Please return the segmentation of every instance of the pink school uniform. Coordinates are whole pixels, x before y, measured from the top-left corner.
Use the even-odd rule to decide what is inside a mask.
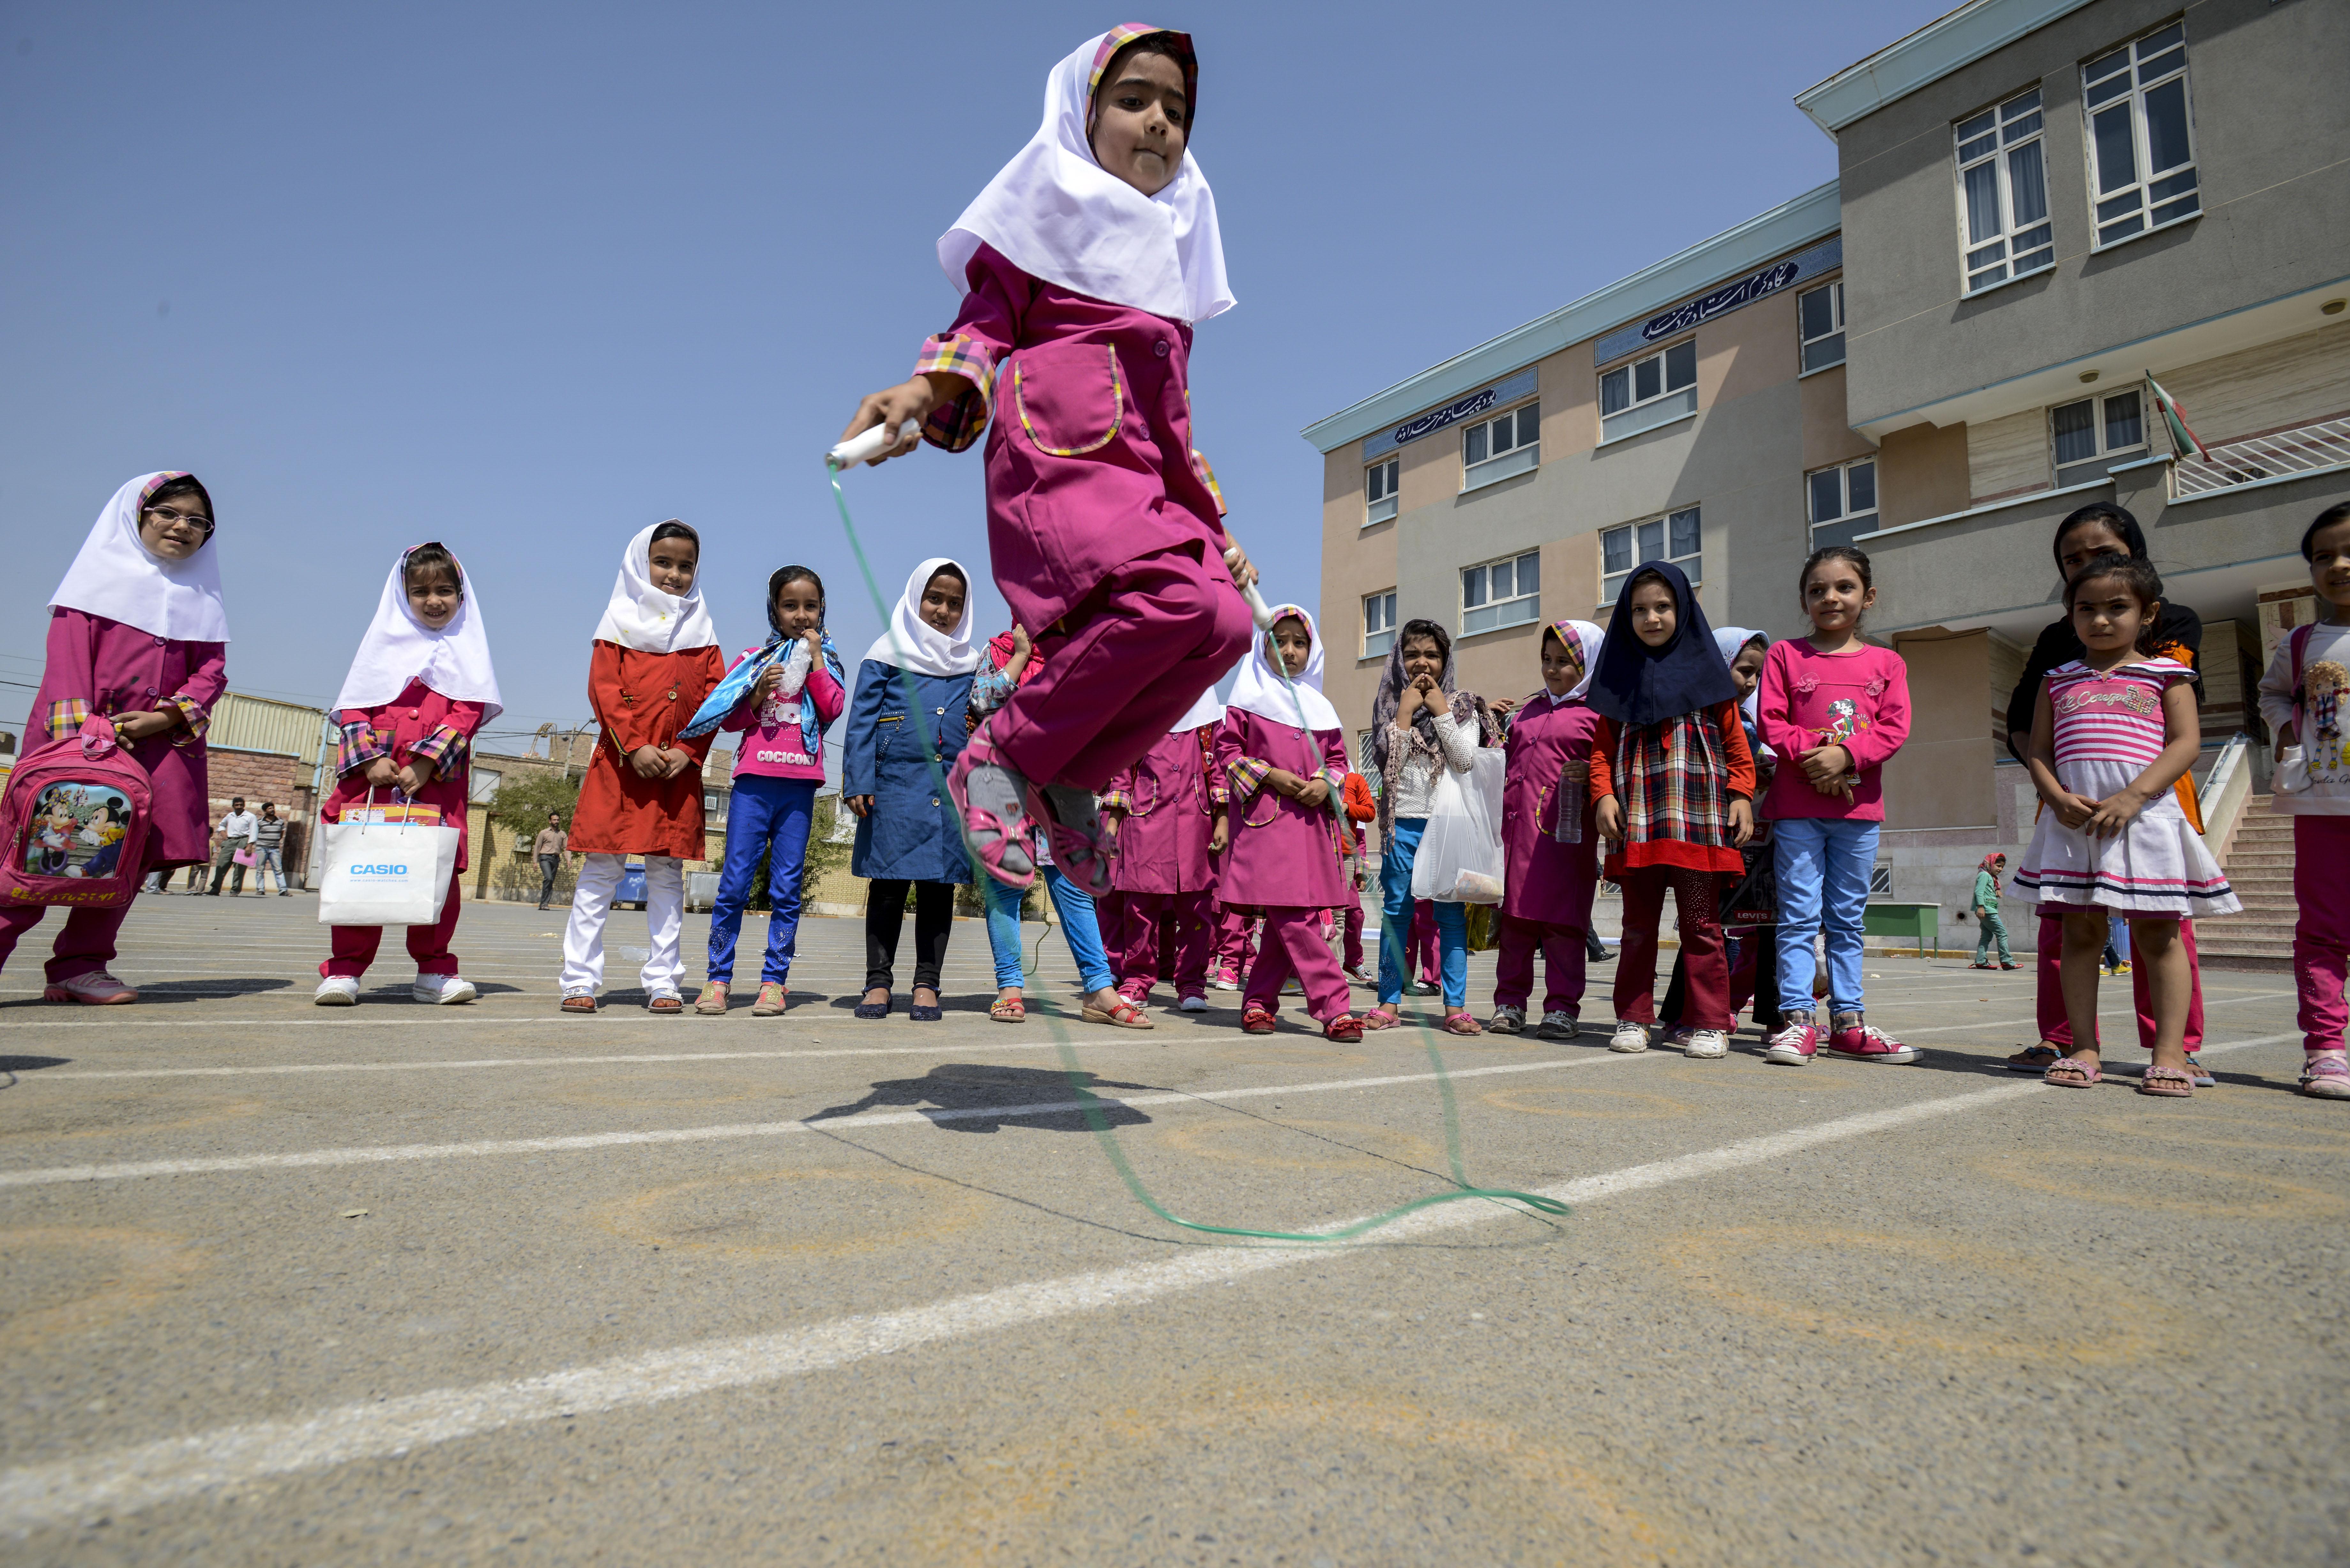
[[[1544,1013],[1578,1013],[1586,981],[1586,933],[1597,885],[1599,837],[1586,783],[1561,781],[1569,764],[1586,765],[1600,716],[1580,699],[1599,646],[1598,628],[1589,623],[1560,622],[1561,634],[1576,636],[1586,669],[1586,682],[1564,697],[1539,692],[1513,713],[1509,730],[1502,834],[1506,866],[1496,972],[1495,1006],[1523,1009],[1532,992],[1534,954],[1539,948],[1545,965]],[[1579,818],[1579,840],[1561,843],[1556,831],[1565,812]]]
[[[1212,750],[1224,711],[1210,691],[1145,756],[1112,777],[1102,798],[1103,809],[1121,812],[1113,882],[1123,907],[1123,950],[1114,950],[1121,992],[1139,1003],[1147,997],[1159,969],[1161,921],[1172,921],[1176,986],[1180,999],[1204,996],[1215,929],[1214,872],[1209,845],[1214,815],[1225,810],[1230,797],[1223,773],[1213,763]]]

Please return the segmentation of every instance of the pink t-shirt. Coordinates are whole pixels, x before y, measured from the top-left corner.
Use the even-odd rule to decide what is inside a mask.
[[[1778,753],[1780,763],[1762,810],[1765,818],[1825,818],[1883,821],[1881,767],[1907,740],[1911,721],[1905,663],[1894,651],[1860,643],[1835,655],[1820,653],[1806,639],[1791,639],[1773,643],[1767,653],[1758,693],[1759,721],[1764,742]],[[1800,753],[1832,742],[1848,750],[1857,772],[1851,801],[1814,789],[1797,759]]]
[[[837,720],[846,705],[846,692],[820,660],[809,670],[803,691],[787,693],[779,688],[760,703],[747,696],[722,723],[723,730],[742,732],[733,774],[823,781],[823,732]],[[804,751],[801,704],[813,701],[817,718],[817,746],[813,755]],[[746,649],[740,658],[748,658],[759,649]]]

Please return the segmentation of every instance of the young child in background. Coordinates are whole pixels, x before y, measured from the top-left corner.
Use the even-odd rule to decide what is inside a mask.
[[[1376,976],[1365,969],[1364,934],[1367,923],[1361,898],[1369,879],[1367,830],[1364,826],[1377,817],[1377,804],[1362,774],[1349,772],[1343,783],[1341,831],[1345,877],[1351,894],[1339,909],[1342,971],[1351,984],[1376,987]]]
[[[1971,899],[1972,911],[1979,922],[1978,948],[1971,969],[1987,970],[1992,968],[1991,956],[1995,945],[1999,969],[2011,971],[2016,968],[2010,950],[2008,934],[2000,911],[2000,885],[2007,860],[2003,853],[1995,852],[1984,857],[1979,867]]]
[[[844,742],[843,796],[858,819],[852,857],[852,874],[868,879],[867,988],[854,1015],[863,1020],[887,1017],[891,1008],[894,964],[910,888],[916,900],[916,947],[910,1018],[920,1023],[942,1020],[938,991],[953,916],[954,888],[971,880],[971,862],[935,773],[951,767],[969,738],[964,714],[981,653],[972,639],[967,574],[951,559],[931,558],[911,574],[889,627],[868,650],[858,672]]]
[[[699,1015],[726,1013],[742,919],[763,857],[766,858],[770,916],[754,1017],[780,1016],[787,1006],[789,972],[803,902],[806,857],[816,793],[824,781],[823,734],[847,705],[842,660],[825,627],[826,596],[821,577],[806,566],[788,565],[771,574],[766,595],[770,633],[761,646],[744,650],[684,732],[699,738],[722,728],[739,734],[726,827],[724,857],[712,908],[706,981],[693,1006]]]
[[[411,992],[415,1001],[443,1005],[472,1002],[477,990],[462,977],[450,944],[462,909],[456,883],[468,864],[467,812],[471,745],[476,732],[503,711],[482,610],[455,556],[437,540],[404,550],[395,563],[332,711],[341,736],[336,757],[337,782],[319,815],[333,823],[352,808],[416,807],[460,833],[454,867],[436,924],[406,927],[407,950],[419,967]],[[335,925],[315,1000],[319,1005],[355,1005],[359,981],[380,948],[382,927]]]
[[[1215,762],[1228,778],[1232,805],[1219,895],[1229,908],[1263,912],[1263,949],[1248,972],[1242,1027],[1250,1033],[1274,1033],[1281,985],[1294,971],[1301,980],[1308,1012],[1322,1021],[1326,1039],[1350,1043],[1360,1039],[1363,1026],[1349,1011],[1349,993],[1336,961],[1318,931],[1318,911],[1338,902],[1343,889],[1332,797],[1347,773],[1341,722],[1321,690],[1323,651],[1312,618],[1302,607],[1283,604],[1239,673],[1215,747]],[[1286,680],[1270,661],[1279,658]]]
[[[1507,861],[1500,922],[1493,1012],[1485,1027],[1502,1034],[1523,1031],[1537,950],[1544,957],[1545,996],[1535,1034],[1550,1041],[1575,1038],[1586,981],[1586,939],[1596,888],[1596,833],[1588,790],[1590,747],[1600,717],[1583,701],[1605,633],[1595,623],[1569,619],[1546,627],[1538,648],[1544,689],[1513,711],[1509,727],[1502,837]]]
[[[2312,1096],[2350,1100],[2350,1056],[2345,1056],[2345,1031],[2350,1031],[2350,1005],[2345,1005],[2345,981],[2350,981],[2350,754],[2345,754],[2345,731],[2350,728],[2350,503],[2323,511],[2305,532],[2300,547],[2309,565],[2324,618],[2293,629],[2280,644],[2260,684],[2260,711],[2277,736],[2278,764],[2272,809],[2293,817],[2295,927],[2293,955],[2305,1055],[2300,1090]]]
[[[1111,777],[1102,796],[1102,807],[1117,823],[1116,883],[1126,908],[1126,945],[1118,963],[1119,992],[1135,1007],[1146,1002],[1159,968],[1162,922],[1172,923],[1178,1007],[1186,1013],[1205,1012],[1209,961],[1215,932],[1211,867],[1228,837],[1229,790],[1212,758],[1215,735],[1226,711],[1211,688],[1177,722],[1175,727],[1137,762]]]
[[[102,509],[49,602],[45,665],[31,710],[26,763],[54,747],[78,743],[81,724],[93,716],[112,717],[117,741],[150,777],[150,826],[142,851],[143,869],[156,892],[182,864],[201,873],[211,856],[206,736],[212,707],[224,690],[225,625],[212,502],[192,475],[168,470],[138,477],[120,486]],[[107,971],[129,905],[68,909],[46,967],[43,1000],[96,1005],[133,1003],[138,992]],[[0,967],[47,911],[47,904],[0,906]]]
[[[601,732],[577,798],[567,846],[584,857],[565,934],[560,1012],[594,1016],[602,979],[604,928],[629,856],[643,856],[650,951],[640,972],[649,1012],[681,1015],[683,863],[704,856],[702,772],[712,737],[681,735],[726,670],[699,587],[699,535],[673,518],[637,533],[625,551],[610,598],[593,639],[588,693]]]
[[[1617,1023],[1609,1049],[1628,1054],[1648,1049],[1662,902],[1668,888],[1673,893],[1688,987],[1686,1055],[1695,1058],[1723,1057],[1731,1023],[1726,961],[1716,904],[1721,877],[1742,869],[1740,849],[1753,835],[1754,768],[1741,721],[1737,689],[1685,575],[1669,563],[1654,563],[1627,578],[1607,629],[1586,700],[1602,717],[1592,738],[1589,766],[1596,828],[1611,846],[1603,872],[1622,888],[1623,935],[1613,996]]]
[[[1905,1065],[1918,1054],[1866,1023],[1863,992],[1863,920],[1884,817],[1881,767],[1906,742],[1911,720],[1905,664],[1897,653],[1862,641],[1861,617],[1876,599],[1867,556],[1848,545],[1815,550],[1799,575],[1799,596],[1814,631],[1773,645],[1765,659],[1759,704],[1762,738],[1781,759],[1762,811],[1771,823],[1778,909],[1779,1030],[1770,1039],[1765,1060],[1781,1064],[1806,1064],[1824,1043],[1832,1054],[1851,1060]],[[1825,925],[1832,1025],[1825,1034],[1815,1024],[1814,937]]]
[[[2150,653],[2162,592],[2160,578],[2147,562],[2114,555],[2091,563],[2068,585],[2065,600],[2086,656],[2051,671],[2038,699],[2028,766],[2046,807],[2014,882],[2019,893],[2063,912],[2062,983],[2073,1034],[2073,1051],[2045,1070],[2045,1081],[2064,1086],[2091,1086],[2102,1076],[2095,1026],[2099,956],[2109,919],[2117,914],[2136,925],[2134,942],[2154,998],[2158,1036],[2138,1092],[2164,1097],[2189,1097],[2194,1081],[2183,1046],[2192,964],[2178,931],[2181,916],[2233,914],[2241,907],[2171,790],[2200,750],[2200,728],[2188,665]]]
[[[939,255],[951,281],[969,291],[952,327],[927,342],[910,381],[865,398],[846,433],[916,420],[931,443],[959,452],[993,423],[985,455],[990,549],[998,586],[1019,624],[1038,628],[1047,672],[1022,690],[973,737],[949,781],[962,826],[987,873],[1024,888],[1035,872],[1024,846],[1031,823],[1047,829],[1059,867],[1097,896],[1111,888],[1094,793],[1155,743],[1250,643],[1249,613],[1233,586],[1254,573],[1226,535],[1210,471],[1191,448],[1187,364],[1194,325],[1231,306],[1212,194],[1188,147],[1197,98],[1197,61],[1188,35],[1129,24],[1087,42],[1053,69],[1040,130],[940,240]]]

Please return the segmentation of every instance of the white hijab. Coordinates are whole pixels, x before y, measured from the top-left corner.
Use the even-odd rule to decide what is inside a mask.
[[[595,639],[655,654],[716,645],[719,640],[702,598],[701,572],[697,570],[691,588],[685,596],[673,596],[654,586],[650,576],[650,548],[660,524],[643,528],[627,546],[608,605],[594,634]]]
[[[997,174],[937,243],[940,262],[955,289],[966,287],[966,265],[983,242],[1024,271],[1084,295],[1190,324],[1206,320],[1231,307],[1214,198],[1188,145],[1174,178],[1154,196],[1147,196],[1101,167],[1089,144],[1094,93],[1098,77],[1118,48],[1143,36],[1166,30],[1129,23],[1083,45],[1053,68],[1046,86],[1042,121],[1035,136]],[[1189,54],[1189,36],[1175,33]]]
[[[1555,701],[1563,702],[1578,701],[1585,697],[1592,681],[1605,632],[1597,624],[1586,620],[1571,619],[1553,624],[1553,628],[1571,631],[1576,639],[1583,670],[1580,680],[1566,693]]]
[[[376,708],[392,702],[411,680],[420,680],[446,699],[483,705],[484,724],[504,711],[478,597],[478,583],[459,567],[463,595],[457,611],[440,631],[431,630],[412,616],[405,591],[404,568],[412,548],[400,552],[387,578],[378,606],[333,706],[337,710]]]
[[[1289,603],[1273,607],[1273,624],[1292,617],[1303,619],[1312,641],[1305,670],[1286,681],[1265,654],[1272,630],[1259,630],[1253,639],[1249,658],[1241,665],[1228,707],[1253,712],[1279,724],[1299,726],[1302,708],[1303,728],[1316,732],[1343,729],[1337,713],[1321,690],[1324,672],[1324,646],[1312,615],[1302,607]]]
[[[1726,665],[1734,663],[1746,646],[1759,639],[1768,639],[1766,634],[1755,628],[1715,628],[1714,639]],[[1760,683],[1742,701],[1741,710],[1744,722],[1759,730],[1759,703]],[[1775,760],[1775,753],[1767,747],[1760,747],[1761,758]]]
[[[1169,730],[1170,734],[1184,733],[1210,724],[1220,723],[1226,710],[1211,684]]]
[[[899,668],[919,675],[933,677],[968,676],[976,670],[983,649],[972,639],[973,611],[969,576],[959,564],[943,556],[921,562],[909,579],[888,628],[865,654],[865,659]],[[920,609],[923,592],[932,576],[948,566],[962,574],[966,587],[962,613],[951,634],[941,632],[921,618]]]
[[[166,481],[189,476],[172,470],[131,479],[117,491],[99,514],[49,602],[52,607],[68,607],[111,619],[157,637],[183,641],[225,643],[229,637],[220,583],[216,538],[211,536],[187,559],[171,562],[150,552],[139,535],[140,513],[148,493]]]

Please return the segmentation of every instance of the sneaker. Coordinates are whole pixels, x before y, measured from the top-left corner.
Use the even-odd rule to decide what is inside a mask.
[[[411,994],[413,1000],[429,1004],[451,1005],[473,1002],[478,997],[476,987],[458,975],[432,975],[420,973],[412,983]]]
[[[1579,1022],[1574,1013],[1562,1010],[1545,1012],[1534,1033],[1540,1038],[1555,1041],[1572,1040],[1579,1034]]]
[[[1214,989],[1222,991],[1236,991],[1240,988],[1237,974],[1233,970],[1224,969],[1214,971],[1211,977],[1210,983]]]
[[[42,995],[45,1002],[64,1002],[92,1005],[129,1004],[137,1002],[138,994],[133,989],[101,969],[46,985]]]
[[[1373,988],[1377,984],[1376,977],[1371,974],[1360,964],[1342,971],[1346,978],[1351,984]]]
[[[1644,1052],[1650,1048],[1647,1026],[1637,1022],[1619,1021],[1609,1042],[1609,1050],[1620,1054],[1631,1054]]]
[[[1725,1057],[1728,1050],[1728,1036],[1723,1031],[1700,1029],[1687,1032],[1684,1046],[1686,1055],[1690,1057],[1710,1059]]]
[[[359,980],[355,977],[330,976],[322,979],[314,994],[314,1003],[323,1006],[356,1006],[359,992]]]
[[[762,982],[751,1012],[753,1017],[772,1017],[781,1015],[785,1012],[787,1003],[787,988],[780,982]]]
[[[1423,997],[1440,995],[1441,988],[1440,984],[1420,981],[1408,983],[1404,988],[1406,994]]]
[[[1769,1037],[1763,1059],[1770,1064],[1800,1065],[1808,1064],[1815,1056],[1819,1042],[1819,1030],[1808,1016],[1797,1016],[1787,1019],[1781,1029]]]
[[[1523,1031],[1525,1015],[1523,1008],[1512,1006],[1497,1006],[1484,1026],[1488,1032],[1502,1034],[1515,1034]]]
[[[1180,1011],[1186,1013],[1200,1013],[1208,1010],[1208,1002],[1203,994],[1193,993],[1185,995],[1180,998],[1178,1004]]]
[[[2350,1100],[2350,1059],[2341,1051],[2307,1053],[2303,1071],[2299,1079],[2299,1093],[2309,1096]]]
[[[1827,1039],[1826,1047],[1830,1054],[1842,1059],[1872,1062],[1886,1064],[1908,1064],[1918,1060],[1919,1054],[1917,1049],[1899,1043],[1858,1018],[1840,1023]]]

